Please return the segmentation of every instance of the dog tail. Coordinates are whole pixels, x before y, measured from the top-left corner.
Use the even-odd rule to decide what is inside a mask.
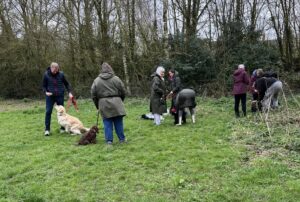
[[[91,129],[87,128],[84,127],[80,129],[81,134],[82,133],[85,133],[89,131]]]

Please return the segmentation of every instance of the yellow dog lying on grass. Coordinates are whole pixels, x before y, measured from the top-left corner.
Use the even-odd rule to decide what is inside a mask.
[[[66,113],[66,111],[64,107],[60,105],[55,106],[55,108],[57,111],[57,117],[59,125],[65,128],[65,131],[74,135],[81,135],[81,134],[86,132],[89,131],[89,128],[85,128],[82,123],[79,119],[70,115]]]

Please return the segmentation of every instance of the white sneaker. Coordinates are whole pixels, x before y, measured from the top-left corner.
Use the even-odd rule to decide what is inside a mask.
[[[50,131],[46,130],[44,134],[45,136],[49,136],[50,135]]]

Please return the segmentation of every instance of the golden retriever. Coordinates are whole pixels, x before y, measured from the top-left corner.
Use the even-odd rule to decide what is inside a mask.
[[[57,111],[57,117],[59,125],[60,125],[65,128],[65,131],[72,134],[76,135],[81,135],[81,134],[86,132],[90,130],[89,129],[84,127],[82,123],[79,119],[68,114],[67,114],[65,109],[62,105],[58,105],[54,107]]]

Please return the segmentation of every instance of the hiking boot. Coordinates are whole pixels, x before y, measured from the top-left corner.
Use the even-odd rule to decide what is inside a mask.
[[[48,130],[46,130],[44,134],[45,136],[49,136],[50,135],[50,131]]]

